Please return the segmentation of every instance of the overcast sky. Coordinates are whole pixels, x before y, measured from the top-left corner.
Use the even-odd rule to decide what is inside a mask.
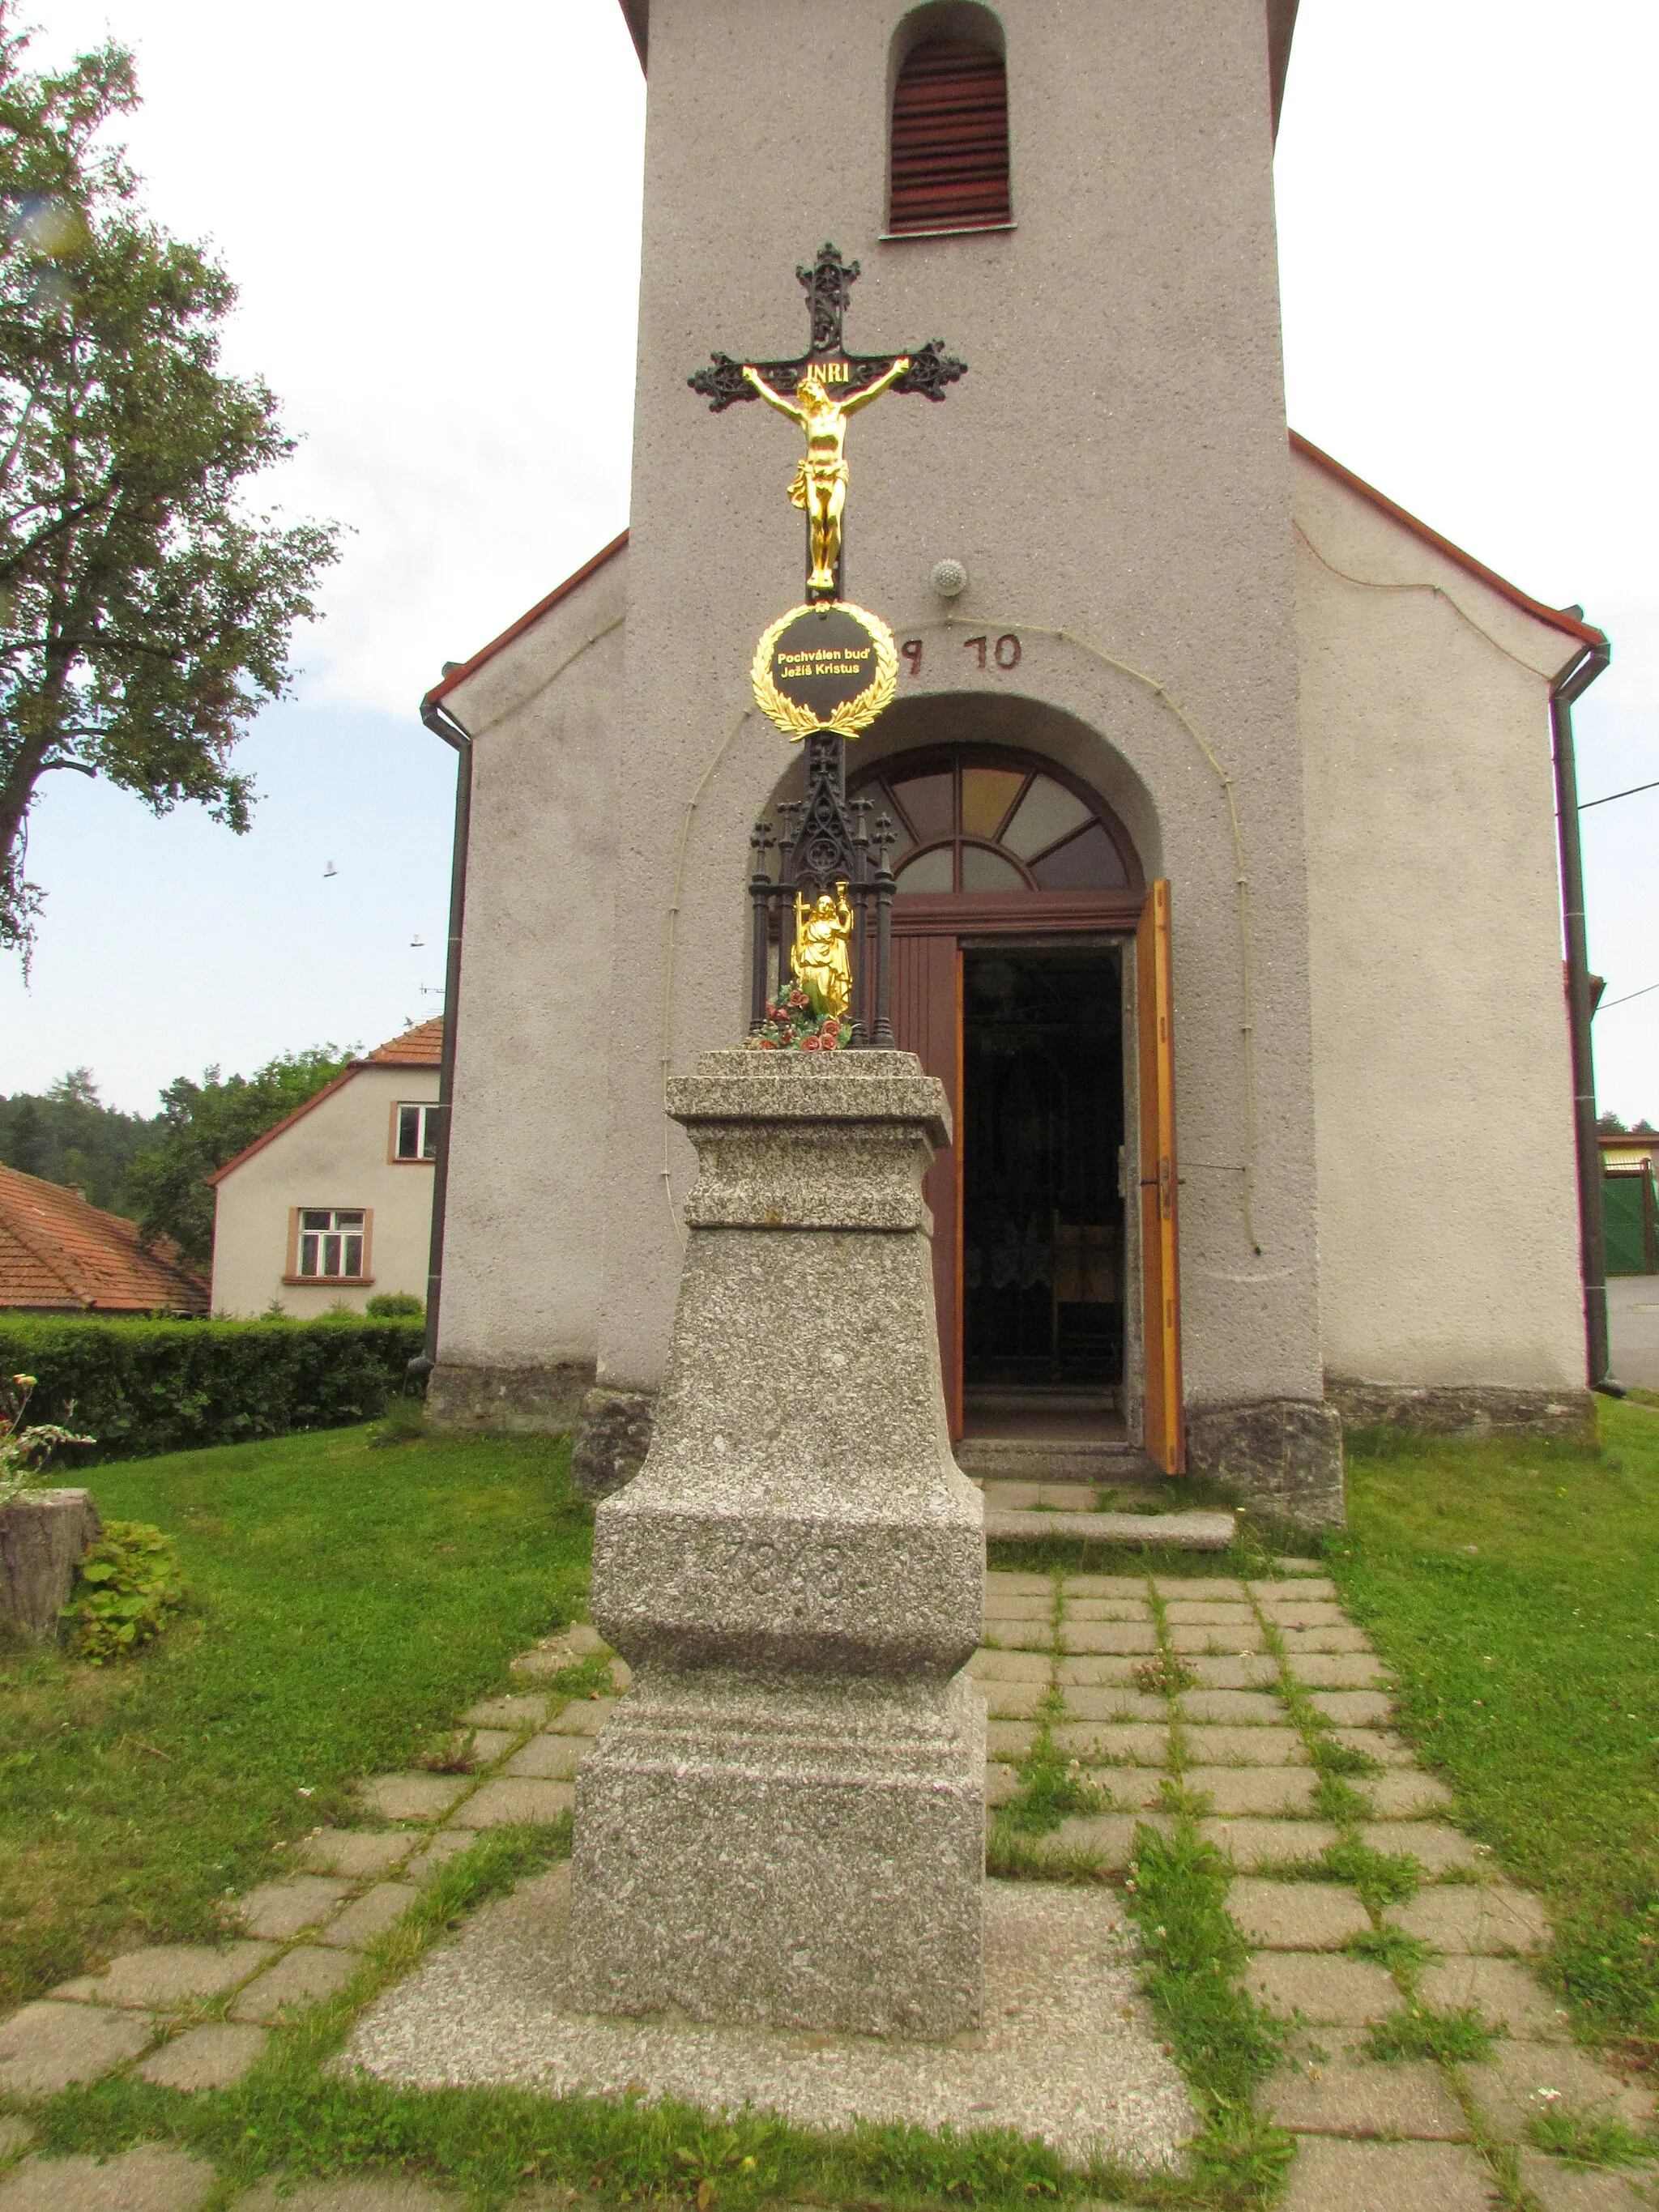
[[[209,0],[36,0],[41,55],[57,58],[110,31],[137,49],[145,106],[125,134],[155,215],[180,234],[211,238],[242,290],[227,356],[268,376],[303,445],[274,489],[288,512],[337,517],[349,531],[319,627],[301,637],[299,697],[263,716],[243,755],[266,795],[250,836],[238,841],[190,809],[155,823],[131,799],[63,776],[34,817],[30,872],[49,893],[31,988],[0,964],[0,1092],[41,1087],[70,1065],[88,1064],[110,1102],[149,1112],[160,1084],[214,1061],[231,1070],[322,1040],[372,1044],[439,1007],[453,762],[415,716],[443,660],[473,652],[626,523],[643,90],[615,0],[479,0],[460,13],[420,0],[292,0],[278,15]],[[1614,665],[1577,710],[1584,797],[1659,777],[1659,471],[1653,295],[1659,8],[1644,0],[1302,0],[1277,164],[1291,421],[1320,445],[1540,599],[1582,603],[1614,639]],[[1659,981],[1655,792],[1584,816],[1593,955],[1613,1000]],[[1598,1076],[1605,1103],[1659,1119],[1659,989],[1597,1018]]]

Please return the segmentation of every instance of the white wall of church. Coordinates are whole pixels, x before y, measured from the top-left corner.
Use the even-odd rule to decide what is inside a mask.
[[[234,1317],[257,1317],[276,1304],[295,1319],[313,1319],[341,1303],[360,1311],[375,1294],[396,1291],[426,1297],[434,1176],[431,1163],[396,1161],[392,1116],[397,1104],[435,1101],[439,1091],[435,1066],[368,1066],[359,1070],[228,1172],[216,1186],[211,1310]],[[366,1211],[370,1215],[367,1282],[296,1281],[294,1214],[301,1209]]]
[[[1173,880],[1186,1382],[1194,1404],[1320,1395],[1306,912],[1288,475],[1280,363],[1264,10],[1224,0],[1005,0],[1016,228],[1005,233],[884,242],[889,46],[903,9],[884,0],[843,0],[834,12],[833,66],[811,66],[828,19],[812,0],[653,0],[623,788],[651,795],[620,849],[617,900],[643,1002],[666,981],[670,1066],[742,1035],[746,837],[784,765],[783,743],[748,707],[746,673],[756,635],[800,592],[803,526],[785,494],[798,454],[794,434],[757,404],[713,415],[684,386],[711,349],[786,358],[802,349],[807,325],[793,271],[826,236],[863,265],[846,329],[854,351],[941,337],[970,368],[942,404],[889,397],[852,425],[847,592],[928,645],[914,690],[1061,712],[1086,731],[1101,789],[1137,784],[1142,836]],[[682,1235],[663,1185],[663,1037],[648,1018],[622,1030],[612,1051],[600,1380],[649,1388],[659,1376],[679,1272]],[[1245,1130],[1238,872],[1220,775],[1166,701],[1176,698],[1232,781],[1250,872],[1256,1090],[1253,1244],[1240,1206]],[[952,634],[926,579],[942,556],[963,560],[972,578]],[[961,639],[988,630],[1021,636],[1018,674],[980,668]],[[672,1129],[665,1158],[683,1196],[691,1152]],[[672,977],[658,960],[671,902],[678,904]],[[1114,659],[1168,687],[1164,699]]]
[[[453,690],[445,702],[474,739],[473,788],[439,1350],[447,1365],[533,1368],[593,1359],[599,1291],[607,1058],[616,1013],[611,988],[612,889],[620,833],[616,781],[628,553],[623,550]],[[622,984],[629,1018],[654,1018],[662,919],[654,900],[631,933],[636,969]]]
[[[1323,1351],[1330,1373],[1392,1383],[1583,1387],[1584,1375],[1569,1044],[1565,1006],[1547,679],[1575,655],[1572,638],[1531,617],[1303,455],[1294,459],[1307,809]]]

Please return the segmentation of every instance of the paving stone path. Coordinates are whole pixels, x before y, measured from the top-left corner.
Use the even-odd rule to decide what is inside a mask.
[[[1173,1794],[1201,1805],[1201,1830],[1236,1868],[1229,1908],[1254,1948],[1246,1986],[1289,2027],[1286,2063],[1261,2096],[1299,2145],[1283,2212],[1632,2212],[1659,2203],[1650,2169],[1575,2172],[1528,2144],[1528,2123],[1545,2112],[1608,2116],[1640,2135],[1653,2124],[1652,2099],[1571,2044],[1565,2015],[1525,1962],[1549,1940],[1541,1904],[1506,1881],[1446,1817],[1449,1796],[1395,1732],[1386,1673],[1312,1562],[1282,1561],[1269,1579],[993,1573],[987,1577],[984,1644],[970,1664],[989,1709],[988,1794],[994,1808],[1012,1803],[1040,1735],[1076,1763],[1100,1803],[1025,1845],[1071,1874],[1091,1863],[1109,1876],[1127,1867],[1138,1821],[1168,1829]],[[359,1790],[368,1826],[315,1832],[295,1849],[295,1869],[238,1900],[239,1935],[222,1947],[151,1945],[53,1991],[0,2024],[0,2092],[33,2097],[119,2069],[186,2091],[225,2086],[254,2064],[279,2014],[332,1995],[349,1978],[364,1944],[396,1921],[434,1869],[494,1825],[550,1820],[572,1808],[575,1768],[616,1698],[550,1697],[534,1686],[606,1647],[580,1626],[514,1662],[515,1688],[465,1713],[456,1747],[471,1770],[377,1776]],[[210,2166],[149,2144],[106,2161],[30,2156],[27,2123],[0,2117],[0,2212],[195,2212],[216,2185]],[[1368,2057],[1368,2030],[1411,2004],[1440,2012],[1474,2008],[1498,2034],[1489,2061],[1464,2066]],[[410,2183],[368,2176],[309,2185],[280,2202],[295,2212],[441,2212],[459,2201]],[[1308,1873],[1328,1849],[1356,1840],[1387,1855],[1409,1854],[1423,1877],[1410,1899],[1369,1910],[1352,1884]],[[238,2200],[243,2212],[277,2204],[269,2182]],[[613,1689],[626,1692],[628,1668],[611,1660]]]

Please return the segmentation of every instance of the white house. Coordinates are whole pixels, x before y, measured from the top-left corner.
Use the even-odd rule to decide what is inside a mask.
[[[216,1315],[251,1317],[278,1307],[295,1318],[310,1319],[341,1304],[362,1310],[374,1295],[404,1291],[425,1299],[427,1285],[442,1024],[439,1018],[410,1029],[348,1066],[334,1081],[242,1152],[210,1179],[216,1191],[211,1307]]]

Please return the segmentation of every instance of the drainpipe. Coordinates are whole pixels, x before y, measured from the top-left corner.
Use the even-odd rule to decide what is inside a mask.
[[[1591,1036],[1592,1006],[1587,948],[1579,811],[1571,717],[1571,705],[1610,663],[1611,647],[1604,638],[1586,648],[1551,684],[1550,699],[1566,961],[1568,1012],[1574,1098],[1587,1380],[1590,1389],[1622,1397],[1622,1389],[1610,1380],[1601,1178]]]
[[[472,739],[447,708],[429,697],[422,701],[420,714],[424,726],[453,749],[458,756],[440,1079],[438,1140],[434,1163],[423,1351],[409,1363],[409,1376],[423,1382],[436,1365],[445,1230],[451,1117],[453,1090],[472,777]]]

